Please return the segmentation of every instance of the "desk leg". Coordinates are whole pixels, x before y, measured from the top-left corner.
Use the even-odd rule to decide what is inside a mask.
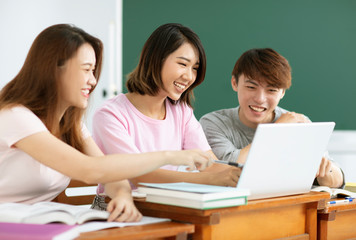
[[[187,240],[188,236],[189,235],[185,232],[180,232],[182,233],[178,233],[175,237],[168,237],[164,239],[168,240]]]
[[[320,220],[318,223],[318,240],[326,240],[327,238],[328,226],[328,222],[324,220]]]
[[[213,240],[212,237],[212,225],[202,224],[195,224],[195,231],[193,235],[193,239],[196,240]]]
[[[308,206],[306,210],[306,233],[308,233],[310,238],[310,240],[316,240],[317,238],[317,209],[314,207]]]
[[[334,221],[336,216],[335,211],[333,211],[329,213],[319,213],[318,216],[318,240],[327,240],[328,238],[328,233],[329,221]]]

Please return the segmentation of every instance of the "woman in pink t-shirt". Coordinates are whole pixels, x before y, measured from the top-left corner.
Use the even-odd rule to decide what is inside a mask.
[[[87,106],[89,97],[96,85],[101,72],[103,46],[100,40],[73,26],[65,24],[60,24],[49,27],[40,33],[33,43],[23,66],[17,76],[0,91],[0,173],[1,177],[0,186],[0,202],[16,202],[33,203],[41,201],[50,201],[66,188],[71,178],[83,181],[87,183],[108,183],[116,180],[114,188],[107,187],[107,194],[113,199],[107,208],[111,213],[109,220],[124,221],[137,221],[142,217],[133,204],[130,185],[126,179],[141,175],[167,164],[179,165],[184,164],[189,165],[190,169],[203,168],[209,165],[209,155],[201,150],[181,151],[165,151],[142,154],[125,154],[105,156],[95,143],[82,123],[83,113]]]
[[[155,30],[144,45],[138,65],[134,71],[130,74],[126,83],[129,93],[121,94],[105,103],[103,107],[96,111],[93,121],[93,138],[105,154],[120,153],[136,153],[166,150],[201,149],[209,153],[211,157],[216,159],[206,139],[201,126],[194,116],[191,105],[194,88],[203,82],[206,69],[206,58],[204,50],[199,38],[192,30],[179,24],[164,24]],[[144,175],[131,179],[134,184],[141,182],[188,182],[229,186],[236,186],[241,169],[219,164],[215,164],[205,171],[192,173],[177,171],[177,167],[167,166]],[[104,190],[101,185],[98,192],[99,196]]]

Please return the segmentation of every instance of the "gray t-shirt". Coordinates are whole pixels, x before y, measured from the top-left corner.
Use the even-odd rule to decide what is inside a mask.
[[[202,126],[208,141],[214,153],[219,160],[223,160],[231,162],[236,162],[238,157],[241,150],[242,149],[252,142],[256,129],[250,128],[245,125],[240,121],[238,113],[240,107],[235,107],[237,108],[224,109],[212,112],[205,115],[201,117],[200,122]],[[274,122],[281,117],[282,114],[288,112],[288,111],[284,109],[277,106],[275,110],[274,109],[275,115]],[[345,183],[345,177],[343,172],[341,168],[340,168],[343,175],[343,184],[341,188],[343,188]],[[312,185],[319,185],[316,179]],[[328,153],[325,154],[328,156]]]
[[[241,122],[238,115],[239,107],[235,107],[237,108],[224,109],[212,112],[205,115],[201,117],[200,122],[202,126],[208,141],[214,153],[218,159],[227,161],[236,162],[239,155],[241,149],[245,147],[252,142],[256,129],[248,127]],[[284,113],[288,112],[288,111],[277,106],[275,110],[275,117],[273,121],[274,122]]]

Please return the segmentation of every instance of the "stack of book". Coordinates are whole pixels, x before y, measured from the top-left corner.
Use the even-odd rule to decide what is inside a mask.
[[[226,187],[210,185],[179,182],[181,183],[164,183],[160,184],[150,183],[139,183],[138,192],[146,194],[146,201],[149,202],[190,208],[201,209],[209,209],[229,207],[243,205],[247,204],[247,196],[250,195],[250,191],[246,189],[240,189],[232,187]]]

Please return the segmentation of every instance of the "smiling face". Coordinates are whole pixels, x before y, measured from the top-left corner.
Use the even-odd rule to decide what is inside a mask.
[[[193,84],[196,79],[199,66],[199,55],[196,49],[189,43],[184,43],[175,51],[168,56],[164,62],[162,67],[161,76],[164,88],[160,90],[160,95],[171,98],[173,100],[179,100],[183,92],[187,89]]]
[[[239,104],[239,117],[242,123],[251,128],[257,128],[258,123],[269,123],[273,121],[274,117],[274,110],[284,95],[285,91],[284,89],[279,88],[269,85],[264,81],[259,81],[251,79],[241,74],[238,80],[238,84],[233,76],[231,80],[233,90],[237,92]]]
[[[90,44],[86,43],[79,47],[77,52],[73,57],[66,61],[65,65],[60,67],[59,86],[59,99],[60,107],[59,111],[64,112],[67,108],[72,106],[84,109],[88,106],[88,100],[91,89],[96,85],[96,80],[94,75],[94,71],[96,62],[95,53],[93,48]]]

